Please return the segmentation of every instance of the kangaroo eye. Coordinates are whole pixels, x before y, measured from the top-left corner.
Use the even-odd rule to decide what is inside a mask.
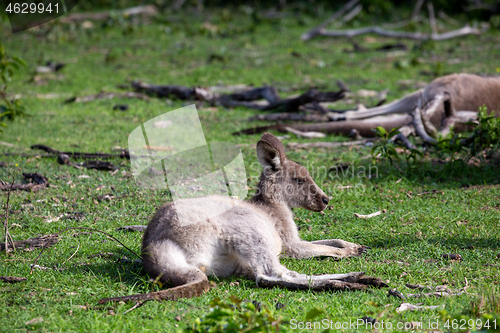
[[[299,185],[305,183],[305,180],[296,178],[294,179]]]

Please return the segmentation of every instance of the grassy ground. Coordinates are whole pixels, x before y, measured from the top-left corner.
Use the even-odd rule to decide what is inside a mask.
[[[444,311],[432,310],[397,313],[396,309],[403,301],[387,295],[387,289],[368,292],[322,293],[256,289],[255,282],[236,277],[215,281],[218,287],[201,297],[181,302],[150,302],[126,314],[133,304],[97,306],[99,298],[145,292],[153,289],[140,265],[119,259],[134,257],[121,246],[102,235],[68,231],[58,244],[45,252],[37,264],[54,269],[28,271],[39,251],[0,254],[0,276],[27,276],[27,282],[0,285],[0,332],[29,331],[169,331],[182,328],[207,312],[209,300],[218,297],[227,302],[231,295],[269,304],[275,315],[287,320],[303,321],[308,310],[319,308],[326,311],[314,320],[326,318],[335,322],[353,321],[368,316],[394,324],[420,321],[428,331],[430,322],[439,322],[439,330],[445,330],[443,317],[486,319],[480,314],[498,312],[500,233],[498,229],[500,195],[498,166],[489,164],[477,166],[437,163],[434,154],[411,170],[402,162],[394,166],[381,161],[373,164],[368,147],[329,150],[288,150],[288,157],[308,166],[318,184],[334,198],[324,215],[296,209],[296,220],[302,239],[340,238],[370,246],[371,250],[362,257],[336,261],[331,259],[282,260],[288,268],[309,274],[360,271],[383,278],[393,288],[408,294],[407,282],[429,286],[445,285],[452,290],[460,290],[468,283],[467,294],[445,298],[422,298],[407,301],[427,305],[444,305]],[[353,45],[344,39],[315,39],[307,43],[300,42],[299,35],[325,18],[289,13],[285,18],[253,20],[252,16],[235,9],[167,17],[150,25],[116,21],[103,28],[97,22],[92,29],[56,25],[52,30],[36,29],[13,35],[3,30],[1,40],[12,54],[23,57],[30,65],[11,83],[10,92],[20,94],[30,116],[9,122],[0,139],[16,147],[1,146],[2,151],[31,153],[30,144],[43,144],[61,150],[110,152],[114,146],[126,147],[128,134],[142,122],[186,104],[178,101],[99,100],[87,103],[63,104],[65,98],[118,90],[117,85],[133,79],[141,79],[147,82],[186,85],[273,84],[285,95],[304,91],[311,86],[335,90],[338,78],[355,91],[360,89],[389,90],[389,101],[413,90],[417,81],[430,82],[434,76],[454,72],[494,74],[500,70],[498,60],[500,34],[493,32],[437,43],[406,42],[409,52],[348,52]],[[8,167],[0,169],[0,178],[9,181],[8,170],[20,181],[22,172],[38,172],[48,177],[52,186],[36,193],[14,192],[10,198],[9,224],[15,241],[53,232],[69,227],[92,227],[112,234],[133,250],[139,251],[141,234],[115,231],[118,226],[147,223],[157,207],[170,198],[165,191],[150,191],[139,188],[133,181],[129,161],[113,160],[121,169],[116,175],[103,171],[83,170],[61,165],[49,158],[2,156]],[[255,187],[259,173],[254,148],[259,136],[231,136],[231,132],[250,126],[243,120],[259,112],[240,108],[231,110],[200,107],[199,114],[207,141],[224,141],[242,144],[250,187]],[[48,60],[64,62],[68,65],[57,75],[34,76],[34,68]],[[355,40],[364,46],[374,48],[394,41],[366,35]],[[349,173],[339,174],[319,172],[341,163],[350,163]],[[353,213],[367,214],[385,208],[387,213],[367,220],[354,218]],[[446,253],[459,253],[463,258],[462,263],[441,258]],[[48,222],[66,213],[84,217]],[[113,192],[115,200],[99,202],[96,197]],[[126,112],[113,111],[114,104],[130,104]],[[491,301],[479,302],[480,295],[493,295]],[[31,324],[25,323],[40,316],[44,321]],[[274,310],[277,301],[286,305],[282,310]],[[350,25],[369,25],[366,19]],[[292,325],[284,324],[282,330],[293,330]],[[340,137],[328,136],[327,141],[337,141]],[[49,93],[57,94],[55,99],[46,99]],[[370,105],[376,102],[365,98],[364,103]],[[205,20],[219,29],[204,25]],[[300,140],[291,137],[283,143]],[[342,191],[339,186],[354,186]],[[400,80],[414,80],[404,85]]]

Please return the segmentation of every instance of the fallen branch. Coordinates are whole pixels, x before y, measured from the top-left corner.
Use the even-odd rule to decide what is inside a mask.
[[[319,32],[327,26],[339,18],[343,15],[349,10],[356,5],[359,1],[360,0],[351,0],[345,4],[340,10],[336,12],[332,15],[325,21],[311,30],[309,32],[305,33],[300,37],[302,41],[307,41],[318,35]]]
[[[413,119],[411,115],[407,114],[396,114],[389,116],[380,116],[367,119],[319,123],[315,124],[301,124],[273,125],[250,128],[231,133],[234,135],[262,133],[271,130],[276,130],[286,134],[285,126],[294,129],[305,132],[312,131],[321,132],[329,134],[339,134],[348,136],[355,128],[362,137],[376,137],[373,128],[380,126],[389,131],[395,128],[399,128],[406,125],[413,125]]]
[[[149,301],[151,300],[147,300],[143,301],[139,301],[132,307],[124,312],[123,315],[124,315],[142,306],[148,301]]]
[[[95,153],[73,152],[66,152],[53,149],[45,145],[36,144],[31,146],[31,149],[39,149],[53,155],[47,155],[50,156],[59,156],[62,154],[72,157],[85,159],[102,158],[100,159],[117,158],[123,158],[130,159],[130,156],[128,150],[122,149],[119,154]],[[46,158],[46,155],[41,156]]]
[[[59,154],[58,157],[58,162],[61,164],[66,164],[74,167],[80,169],[85,168],[89,169],[104,170],[113,171],[118,169],[119,168],[110,162],[97,160],[89,160],[84,162],[78,163],[71,162],[69,156],[65,154]]]
[[[75,13],[64,16],[59,19],[59,22],[64,23],[69,23],[73,22],[90,20],[91,21],[100,20],[104,20],[109,18],[113,15],[117,14],[126,17],[141,15],[146,16],[156,16],[158,13],[158,9],[153,5],[147,5],[145,6],[141,6],[133,7],[118,11],[114,10],[115,11],[89,12],[91,13]]]
[[[431,310],[438,309],[442,307],[444,308],[444,305],[432,306],[427,306],[415,305],[408,303],[402,303],[396,310],[397,312],[401,312],[409,310],[411,311],[420,310],[430,309]]]
[[[363,28],[346,30],[321,30],[317,33],[322,36],[333,37],[354,37],[360,35],[372,33],[387,37],[400,38],[405,38],[415,40],[431,40],[438,41],[450,39],[471,34],[476,35],[482,34],[479,29],[467,26],[460,29],[447,32],[440,34],[428,34],[417,32],[416,33],[387,30],[381,28],[377,26]]]
[[[31,238],[26,240],[18,241],[14,241],[14,245],[16,249],[20,249],[31,250],[38,248],[49,247],[57,243],[59,239],[57,234],[52,234]],[[5,250],[5,245],[0,243],[0,250]]]
[[[324,133],[318,132],[303,132],[289,127],[285,127],[286,130],[290,133],[294,134],[298,137],[313,138],[322,138],[326,136]]]
[[[437,35],[438,34],[436,21],[435,19],[434,8],[432,2],[430,2],[426,5],[428,6],[429,19],[429,23],[431,27],[432,35],[433,37]]]
[[[272,113],[270,114],[257,115],[247,119],[247,121],[295,121],[316,122],[326,122],[331,120],[325,115],[308,114],[294,113]]]
[[[6,184],[0,183],[0,191],[7,191],[18,190],[36,192],[41,189],[46,188],[49,184],[47,178],[43,176],[38,173],[23,173],[23,177],[27,180],[33,180],[35,183],[29,183],[25,184],[19,183]]]
[[[149,97],[146,95],[141,93],[135,92],[117,93],[113,92],[107,93],[102,92],[94,95],[89,95],[81,97],[73,97],[66,100],[65,103],[73,103],[88,102],[100,99],[126,98],[135,98],[140,99],[145,101],[149,101]]]
[[[132,88],[137,92],[143,93],[147,95],[156,97],[161,98],[168,98],[173,96],[176,98],[183,100],[189,100],[194,99],[196,93],[195,88],[189,88],[181,86],[171,85],[153,85],[144,83],[140,81],[133,81],[131,84]]]
[[[365,139],[363,140],[354,141],[340,142],[320,142],[304,143],[300,143],[290,142],[287,144],[288,148],[293,149],[299,149],[320,148],[335,148],[342,147],[359,145],[363,145],[367,143],[367,142],[371,142],[374,140],[372,139]]]
[[[443,20],[452,25],[454,25],[458,26],[460,23],[456,20],[452,18],[442,11],[439,11],[438,14],[439,17]]]
[[[361,13],[363,6],[360,4],[358,4],[358,5],[343,17],[342,22],[345,23],[349,22],[350,21],[354,18]]]
[[[280,108],[284,112],[297,112],[300,106],[306,104],[314,102],[333,102],[341,99],[345,97],[345,91],[341,90],[337,92],[320,92],[315,89],[311,89],[303,94],[295,98],[291,98],[278,101],[270,104],[261,110],[266,111]]]
[[[459,296],[463,294],[463,292],[454,293],[450,293],[446,292],[442,291],[444,292],[434,292],[424,293],[412,294],[408,294],[405,296],[410,298],[429,297],[438,297],[436,298],[455,296]]]
[[[182,100],[195,100],[204,101],[214,105],[218,105],[230,108],[240,106],[265,111],[279,109],[283,112],[297,112],[301,106],[309,103],[332,102],[342,99],[345,95],[345,90],[342,89],[337,92],[320,92],[315,89],[311,89],[296,98],[280,99],[276,89],[269,86],[260,87],[237,93],[227,94],[220,94],[210,91],[210,89],[198,87],[190,88],[182,86],[172,85],[155,85],[143,83],[139,81],[133,81],[131,85],[134,91],[161,98],[169,98],[173,97]],[[252,102],[260,99],[264,99],[269,103],[265,104]],[[320,107],[316,107],[317,111],[330,112],[332,111]]]
[[[4,276],[0,276],[0,280],[7,283],[15,283],[25,281],[28,279],[24,277],[20,277]]]

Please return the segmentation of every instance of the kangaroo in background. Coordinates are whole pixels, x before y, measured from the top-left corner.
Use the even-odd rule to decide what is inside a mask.
[[[453,74],[437,78],[424,88],[385,105],[357,111],[348,111],[342,114],[332,112],[327,114],[331,122],[308,124],[281,124],[243,130],[237,133],[253,134],[272,129],[287,132],[286,126],[301,131],[318,131],[327,133],[349,135],[354,129],[363,136],[370,137],[375,135],[374,128],[380,126],[388,130],[405,127],[413,127],[419,136],[428,142],[433,142],[438,135],[447,135],[452,127],[458,132],[470,129],[466,124],[472,119],[476,119],[478,111],[481,106],[486,105],[488,112],[494,111],[497,117],[500,116],[500,77],[482,77],[477,75],[461,73],[462,74]],[[411,132],[405,131],[407,136]]]
[[[236,201],[229,197],[213,196],[185,199],[163,205],[151,220],[144,235],[142,247],[143,264],[150,277],[175,287],[154,293],[104,299],[100,302],[141,299],[173,299],[198,296],[211,288],[207,276],[222,278],[237,275],[255,279],[259,287],[281,287],[291,289],[312,289],[316,290],[345,289],[366,289],[368,285],[379,287],[386,285],[377,278],[365,277],[363,272],[309,276],[289,270],[279,262],[279,254],[297,259],[321,256],[340,258],[360,255],[366,250],[365,246],[337,239],[322,240],[309,242],[300,239],[291,208],[300,207],[316,212],[324,211],[330,199],[315,183],[306,168],[286,158],[282,143],[270,133],[264,133],[257,145],[258,160],[264,169],[261,174],[256,195],[248,202]],[[195,221],[201,213],[214,207],[225,207],[225,212],[215,217],[187,225],[179,224],[178,213],[190,214]]]

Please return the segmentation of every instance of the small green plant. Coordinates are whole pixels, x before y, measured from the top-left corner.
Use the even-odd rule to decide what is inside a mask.
[[[493,113],[488,114],[487,109],[484,105],[479,111],[477,121],[469,122],[466,125],[475,126],[472,133],[468,135],[460,134],[456,134],[452,130],[448,136],[438,141],[436,146],[438,151],[450,155],[450,160],[453,160],[458,153],[466,152],[465,162],[476,156],[483,157],[481,153],[486,153],[486,154],[498,149],[500,145],[500,119],[495,117]]]
[[[214,298],[210,303],[210,309],[208,313],[197,319],[183,330],[183,332],[239,332],[279,332],[281,324],[284,324],[283,320],[275,317],[266,305],[262,305],[258,303],[242,300],[235,296],[230,296],[230,303],[225,303],[219,298]]]
[[[380,159],[387,159],[392,166],[394,160],[392,159],[399,160],[399,156],[394,146],[394,144],[391,138],[396,135],[400,133],[398,129],[392,129],[391,131],[387,131],[385,128],[378,126],[380,127],[375,128],[376,135],[380,138],[374,145],[371,152],[372,157],[374,160],[376,156],[380,155]]]
[[[6,91],[9,83],[15,72],[19,70],[20,66],[26,66],[25,61],[19,57],[7,55],[5,48],[0,41],[0,77],[1,81],[0,86],[0,120],[6,117],[11,120],[18,116],[25,115],[25,109],[18,99],[10,100],[8,99]],[[5,127],[6,123],[0,123],[0,127]]]

